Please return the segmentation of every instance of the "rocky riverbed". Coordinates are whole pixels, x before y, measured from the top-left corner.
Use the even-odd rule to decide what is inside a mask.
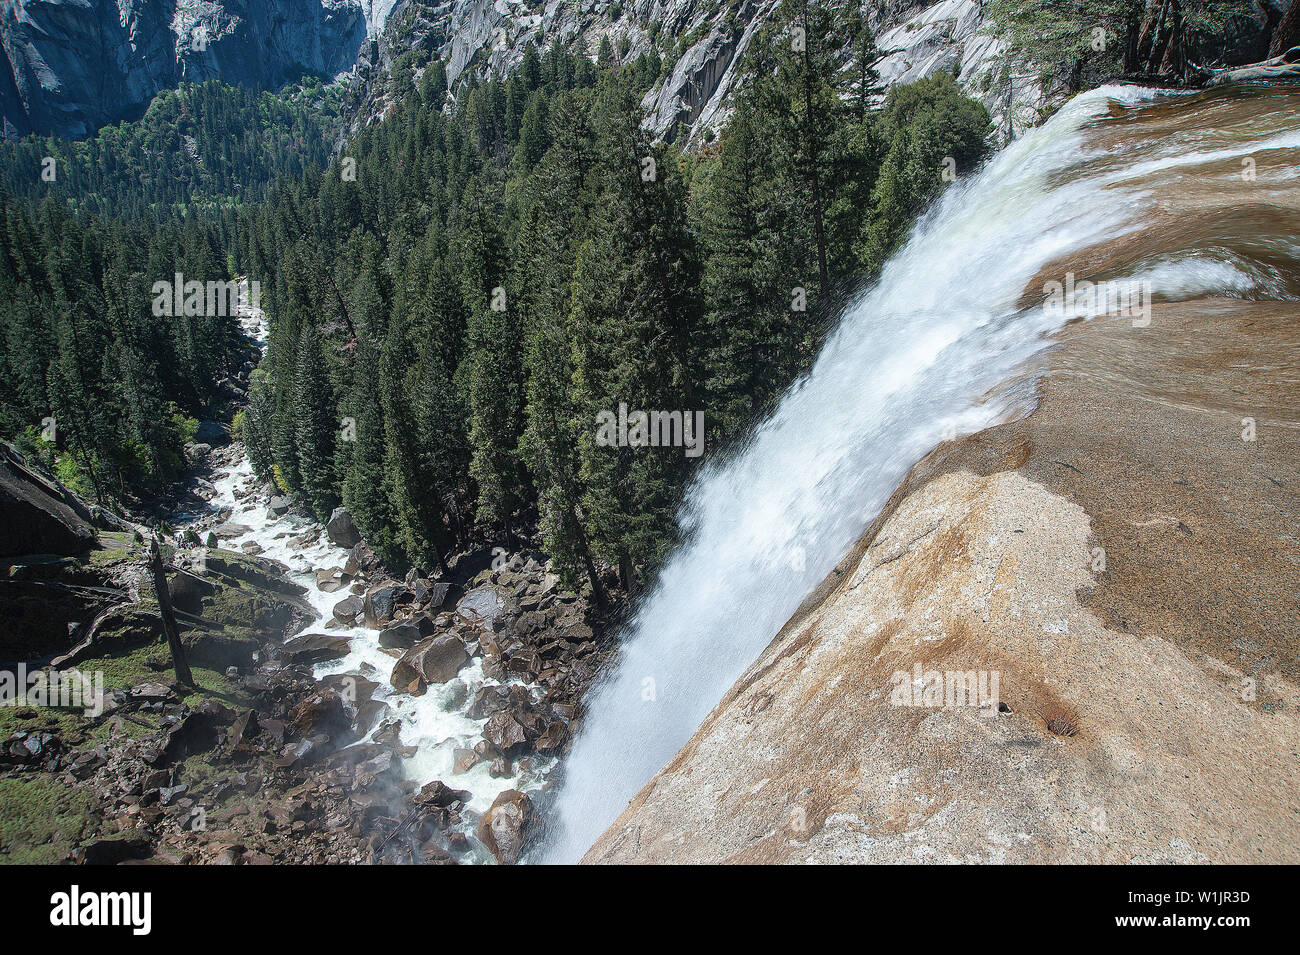
[[[340,508],[323,527],[254,475],[240,445],[211,422],[189,452],[195,467],[187,485],[152,512],[162,525],[169,589],[195,685],[175,681],[147,565],[146,528],[87,507],[64,489],[4,459],[6,518],[26,529],[29,554],[10,554],[0,601],[13,619],[33,622],[6,644],[8,658],[103,682],[102,710],[20,704],[0,708],[0,861],[235,863],[516,862],[539,834],[553,775],[577,730],[582,697],[611,650],[586,595],[566,589],[539,554],[484,545],[453,557],[443,576],[388,573]],[[244,324],[254,345],[261,339],[261,315],[247,315]],[[247,365],[230,387],[237,392],[251,371]]]
[[[388,812],[394,804],[417,818],[430,799],[439,811],[437,828],[443,838],[417,840],[404,850],[411,859],[444,859],[455,853],[471,860],[515,861],[538,819],[534,801],[546,801],[547,780],[569,743],[582,695],[608,651],[596,638],[596,621],[584,595],[562,588],[560,580],[537,555],[505,553],[503,547],[459,556],[446,578],[430,578],[413,569],[400,579],[390,575],[360,537],[342,507],[324,527],[296,513],[287,500],[255,477],[237,445],[215,455],[211,511],[186,527],[191,538],[225,542],[278,568],[301,587],[313,619],[268,653],[276,672],[296,670],[316,681],[321,705],[348,713],[347,727],[340,718],[326,746],[350,741],[343,758],[365,775],[387,777],[364,783],[368,812]]]

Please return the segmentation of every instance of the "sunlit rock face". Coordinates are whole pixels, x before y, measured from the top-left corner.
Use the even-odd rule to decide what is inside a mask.
[[[655,48],[665,63],[665,76],[644,96],[647,128],[663,140],[696,146],[709,140],[727,123],[741,75],[741,61],[755,33],[774,15],[780,0],[549,0],[459,0],[438,4],[419,4],[405,0],[394,9],[394,20],[410,14],[399,35],[385,37],[372,66],[384,70],[407,48],[426,45],[446,61],[449,83],[466,73],[502,76],[517,67],[530,43],[544,47],[553,42],[577,46],[595,58],[603,39],[608,38],[620,62],[629,62]],[[1037,70],[1009,63],[1004,44],[995,38],[978,0],[870,0],[863,8],[886,56],[879,66],[884,86],[909,83],[941,71],[955,73],[969,94],[986,104],[1004,140],[1039,122],[1050,98],[1040,87]],[[381,78],[376,77],[367,118],[385,116],[389,104]]]
[[[272,90],[306,72],[332,77],[357,71],[371,88],[369,116],[384,115],[388,93],[382,78],[396,57],[414,46],[429,46],[446,62],[449,82],[467,73],[505,76],[521,62],[528,45],[573,44],[594,56],[606,37],[625,63],[655,48],[664,59],[665,75],[644,97],[648,129],[665,140],[695,145],[713,137],[729,117],[744,54],[754,34],[770,19],[780,0],[741,0],[736,4],[690,0],[548,0],[452,0],[441,4],[404,0],[19,0],[4,11],[3,60],[0,64],[0,125],[7,136],[36,132],[79,138],[112,121],[139,114],[157,92],[182,82],[214,79]],[[911,82],[942,70],[956,73],[970,93],[983,101],[1006,138],[1036,121],[1047,101],[1032,72],[1007,67],[1004,46],[992,36],[977,0],[868,3],[868,15],[887,56],[879,68],[885,85]],[[389,19],[402,20],[402,29],[383,35]]]
[[[332,77],[351,70],[366,36],[380,31],[396,0],[18,0],[0,13],[3,57],[0,61],[0,125],[7,136],[36,132],[72,137],[85,136],[106,123],[139,114],[157,92],[183,81],[199,82],[210,79],[272,89],[307,72]]]

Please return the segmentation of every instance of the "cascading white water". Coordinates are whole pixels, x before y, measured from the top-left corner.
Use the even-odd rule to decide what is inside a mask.
[[[420,785],[437,779],[468,793],[467,807],[473,815],[486,811],[500,792],[514,788],[536,792],[555,763],[553,758],[536,757],[526,770],[521,763],[512,763],[513,775],[493,776],[485,760],[458,774],[453,767],[456,747],[470,748],[481,738],[486,719],[468,716],[468,707],[480,687],[498,685],[502,682],[486,675],[478,656],[462,669],[454,680],[432,686],[420,697],[395,691],[387,683],[395,661],[379,644],[379,631],[361,624],[330,631],[349,638],[350,650],[346,657],[314,666],[317,678],[335,674],[359,674],[379,683],[372,697],[389,705],[384,720],[397,720],[402,743],[415,751],[404,763],[405,776]],[[248,528],[248,532],[223,543],[236,551],[248,543],[257,543],[261,557],[279,562],[288,568],[290,578],[305,587],[304,599],[317,615],[296,634],[323,631],[332,616],[332,609],[347,593],[329,593],[316,588],[316,570],[344,566],[349,552],[319,533],[314,543],[303,543],[300,536],[323,530],[317,522],[291,512],[277,517],[267,511],[265,495],[258,491],[265,483],[256,476],[249,459],[241,452],[236,464],[213,481],[209,495],[209,512],[221,512],[225,521]],[[268,336],[266,316],[260,309],[240,308],[240,323],[245,333],[264,348]],[[474,848],[462,861],[489,862],[492,857],[474,841]],[[467,815],[464,831],[473,831],[473,817]],[[378,726],[365,739],[373,738]]]
[[[591,696],[584,729],[573,747],[540,862],[575,862],[620,813],[630,798],[679,748],[812,590],[861,535],[912,465],[943,439],[988,427],[1013,411],[1014,392],[1000,388],[1072,313],[1016,307],[1027,284],[1045,266],[1079,249],[1126,234],[1141,225],[1143,184],[1134,182],[1135,170],[1150,172],[1213,162],[1272,146],[1300,146],[1295,130],[1239,132],[1230,141],[1189,142],[1176,136],[1121,156],[1088,150],[1087,128],[1116,105],[1128,106],[1156,98],[1154,91],[1109,86],[1078,96],[1042,127],[1008,147],[971,180],[950,189],[888,264],[876,286],[851,305],[808,376],[796,385],[737,457],[702,472],[689,492],[680,517],[687,535],[626,631],[618,666]],[[1203,289],[1206,261],[1192,259],[1149,261],[1140,274],[1157,298],[1179,300]]]

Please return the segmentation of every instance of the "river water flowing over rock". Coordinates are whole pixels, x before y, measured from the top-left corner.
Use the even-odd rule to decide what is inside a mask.
[[[502,685],[484,674],[482,655],[474,655],[450,681],[430,684],[419,697],[393,689],[388,682],[396,661],[379,643],[380,630],[364,626],[327,628],[335,606],[350,594],[346,587],[330,592],[318,588],[317,572],[345,566],[350,551],[331,542],[318,522],[287,512],[277,516],[268,508],[269,493],[238,446],[238,463],[213,479],[209,508],[224,515],[224,525],[242,533],[222,539],[222,546],[236,551],[253,542],[258,557],[277,561],[289,568],[290,577],[307,589],[306,598],[318,617],[299,633],[324,633],[349,640],[348,655],[314,666],[315,676],[354,675],[378,684],[371,697],[389,707],[359,746],[379,732],[390,719],[399,722],[400,741],[409,753],[404,766],[406,778],[420,786],[436,780],[469,793],[467,825],[479,814],[486,812],[500,793],[513,788],[525,792],[538,790],[557,760],[539,755],[509,762],[513,774],[493,777],[491,760],[483,759],[457,773],[455,749],[472,749],[481,740],[487,719],[473,719],[466,712],[480,687]],[[454,611],[470,618],[487,618],[500,606],[494,590],[472,589]],[[246,332],[264,346],[266,332],[263,312],[246,309],[240,320]],[[471,837],[471,861],[490,861],[487,852]]]
[[[667,764],[805,599],[859,539],[913,465],[940,442],[1014,418],[1033,405],[1032,368],[1026,366],[1071,319],[1115,313],[1115,291],[1129,294],[1133,330],[1151,325],[1151,305],[1208,295],[1296,299],[1295,166],[1300,130],[1295,93],[1166,95],[1135,87],[1105,87],[1078,96],[1043,126],[1009,146],[969,181],[951,188],[886,267],[877,284],[851,305],[811,371],[735,458],[704,470],[688,495],[681,519],[687,542],[668,562],[623,637],[619,665],[589,698],[590,713],[569,757],[546,860],[576,862],[659,769]],[[708,844],[709,824],[696,816],[693,831]]]

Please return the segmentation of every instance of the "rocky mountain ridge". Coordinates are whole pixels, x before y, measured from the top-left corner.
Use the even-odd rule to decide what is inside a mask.
[[[644,98],[648,126],[658,138],[694,146],[711,140],[727,120],[739,76],[739,64],[755,32],[773,15],[778,0],[436,0],[16,0],[1,15],[3,60],[0,64],[0,134],[9,137],[35,132],[75,138],[142,111],[156,93],[184,81],[215,80],[273,90],[310,72],[353,88],[353,128],[380,120],[391,108],[407,76],[416,80],[431,59],[446,61],[449,86],[464,77],[504,76],[519,65],[529,44],[577,46],[594,58],[607,38],[621,63],[655,50],[663,62],[662,74]],[[1042,82],[1042,70],[1011,55],[979,0],[865,0],[862,9],[885,56],[878,67],[884,87],[911,83],[940,71],[952,72],[966,91],[987,107],[1003,142],[1038,123],[1067,96],[1064,87]],[[1234,28],[1254,35],[1281,15],[1268,0],[1266,17]]]
[[[527,45],[578,45],[594,57],[607,37],[622,63],[655,49],[663,60],[663,75],[645,97],[649,128],[664,139],[695,144],[711,139],[728,117],[740,61],[755,31],[773,14],[779,0],[552,0],[543,4],[522,0],[277,0],[259,4],[244,0],[18,0],[3,13],[3,61],[0,65],[0,128],[7,137],[36,132],[75,138],[142,111],[156,93],[184,81],[220,80],[271,90],[308,72],[357,86],[362,96],[358,122],[375,122],[394,101],[394,64],[416,50],[446,61],[449,84],[467,75],[505,75],[521,62]],[[886,85],[911,82],[940,70],[956,71],[964,87],[987,105],[1004,137],[1036,123],[1049,102],[1030,70],[1008,66],[1003,43],[992,35],[979,0],[899,0],[865,5],[869,20],[886,55],[879,68]]]
[[[424,50],[446,61],[449,86],[466,75],[505,76],[521,63],[528,45],[576,45],[595,58],[603,40],[608,39],[619,62],[629,62],[653,50],[663,59],[663,74],[644,98],[648,127],[658,138],[693,146],[712,139],[730,116],[730,101],[739,80],[739,64],[755,32],[772,16],[780,0],[604,0],[554,0],[531,8],[524,0],[460,0],[442,3],[402,0],[393,10],[388,29],[358,61],[358,78],[366,88],[366,105],[360,109],[359,122],[377,122],[394,103],[393,67],[405,52]],[[910,83],[940,71],[953,71],[969,94],[984,102],[1004,140],[1039,122],[1054,98],[1044,91],[1033,68],[1009,61],[1004,41],[995,37],[979,0],[895,0],[883,3],[872,1],[863,6],[884,57],[879,66],[883,86]]]

